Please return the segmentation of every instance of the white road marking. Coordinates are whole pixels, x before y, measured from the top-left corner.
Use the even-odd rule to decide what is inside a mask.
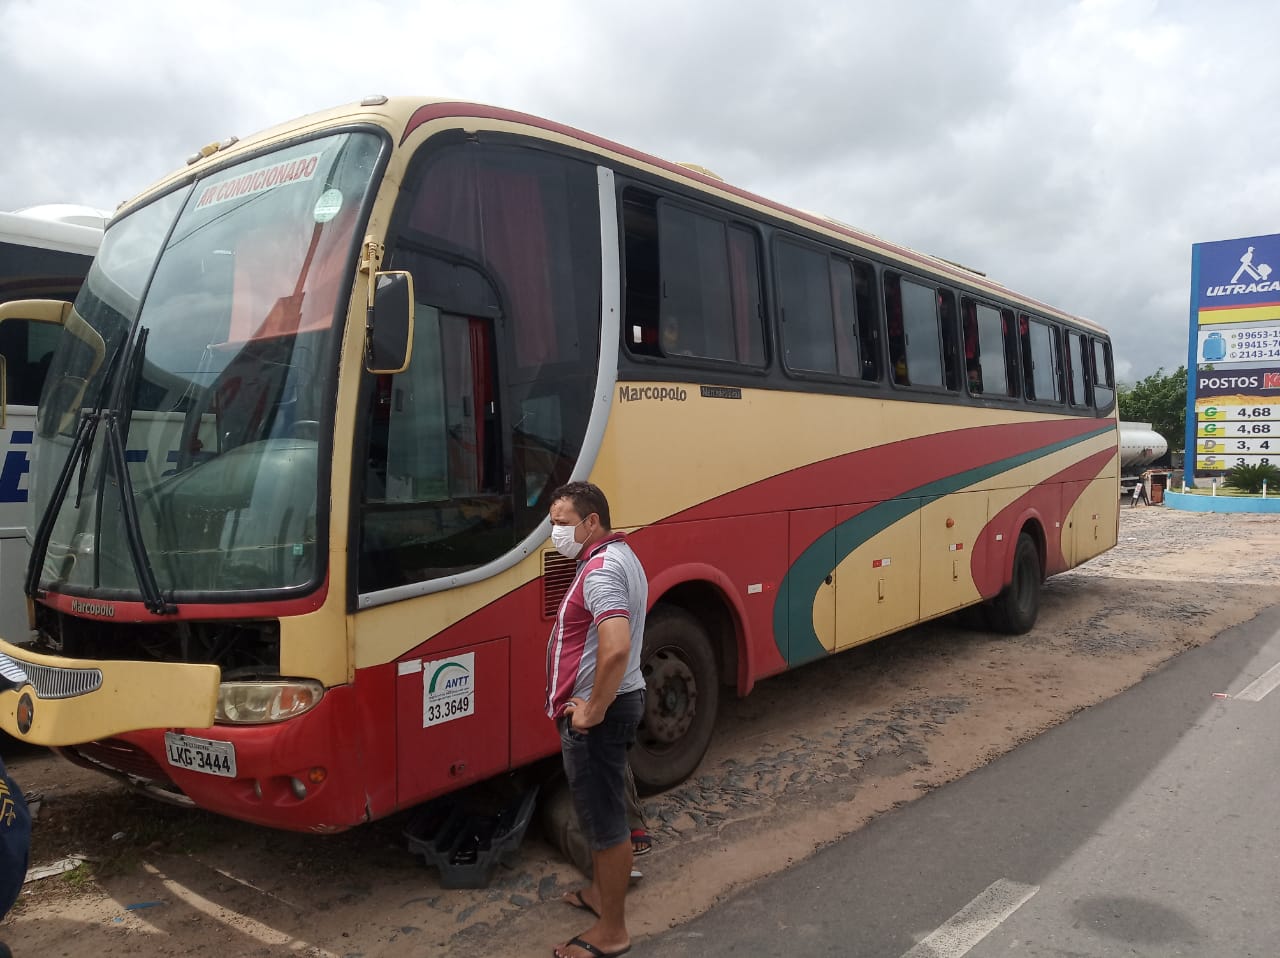
[[[158,881],[175,897],[194,909],[227,926],[230,931],[237,932],[268,945],[287,948],[289,952],[303,953],[314,958],[339,958],[334,953],[249,917],[231,911],[166,876],[151,864],[144,862],[143,869]]]
[[[1258,702],[1280,685],[1280,662],[1248,685],[1239,693],[1233,697],[1238,700]]]
[[[997,927],[1038,892],[1039,886],[1027,885],[1000,878],[945,923],[904,954],[901,958],[960,958]]]

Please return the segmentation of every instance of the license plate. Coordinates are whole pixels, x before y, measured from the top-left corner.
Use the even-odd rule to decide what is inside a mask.
[[[197,772],[226,777],[236,777],[236,763],[234,745],[229,742],[215,741],[182,734],[166,732],[165,739],[168,762],[174,766]]]

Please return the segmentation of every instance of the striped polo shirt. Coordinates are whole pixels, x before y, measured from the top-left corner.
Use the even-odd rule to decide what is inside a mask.
[[[648,589],[647,580],[643,567],[622,533],[614,533],[592,546],[579,562],[573,583],[561,603],[547,647],[547,686],[546,711],[549,718],[558,718],[571,698],[589,699],[594,684],[597,662],[599,624],[609,618],[622,617],[629,620],[631,640],[630,654],[618,695],[641,689],[645,684],[640,667]]]

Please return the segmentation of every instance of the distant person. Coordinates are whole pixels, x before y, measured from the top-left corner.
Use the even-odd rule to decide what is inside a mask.
[[[548,837],[585,876],[592,878],[593,866],[591,850],[576,814],[566,788],[563,792],[558,789],[551,792],[545,802],[539,803]],[[631,830],[632,855],[637,859],[652,849],[652,836],[648,833],[642,805],[637,792],[629,764],[625,770],[624,783],[628,824]],[[575,891],[563,896],[566,903],[588,911],[593,910],[582,897],[581,892]],[[641,873],[633,869],[630,878],[633,883],[641,878]]]
[[[612,530],[609,504],[602,490],[589,482],[571,482],[553,492],[550,512],[552,544],[561,555],[578,561],[575,577],[558,610],[547,651],[547,713],[559,729],[562,757],[576,816],[592,852],[592,885],[575,893],[576,902],[599,916],[594,925],[553,949],[557,958],[586,958],[621,955],[632,945],[625,921],[625,898],[633,862],[632,831],[626,815],[626,756],[644,712],[645,682],[640,666],[648,593],[647,575],[624,535]]]
[[[31,836],[31,819],[23,793],[0,760],[0,918],[6,915],[16,901],[23,887],[28,867]],[[12,958],[12,953],[6,944],[0,941],[0,958]]]
[[[680,337],[680,324],[676,316],[669,314],[662,320],[661,335],[661,342],[663,354],[667,356],[692,356],[693,352],[687,348],[682,348]]]
[[[971,394],[979,394],[983,392],[981,372],[977,365],[970,365],[968,368],[968,386]]]

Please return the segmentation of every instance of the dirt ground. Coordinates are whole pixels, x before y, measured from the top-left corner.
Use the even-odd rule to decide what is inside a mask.
[[[645,803],[655,850],[636,864],[645,873],[627,901],[634,940],[684,922],[743,885],[781,869],[864,825],[871,817],[964,775],[1082,709],[1138,682],[1171,657],[1280,602],[1280,517],[1197,514],[1124,507],[1118,549],[1046,584],[1040,621],[1033,633],[1013,638],[965,628],[953,619],[932,623],[760,684],[747,699],[723,702],[713,746],[693,779]],[[500,868],[484,890],[445,890],[436,871],[405,849],[406,814],[328,838],[285,834],[156,804],[38,749],[5,756],[23,788],[44,793],[34,839],[33,867],[81,852],[92,860],[72,872],[30,883],[0,931],[17,956],[324,956],[328,958],[390,958],[413,955],[539,955],[591,923],[558,899],[582,878],[531,828],[510,867]]]

